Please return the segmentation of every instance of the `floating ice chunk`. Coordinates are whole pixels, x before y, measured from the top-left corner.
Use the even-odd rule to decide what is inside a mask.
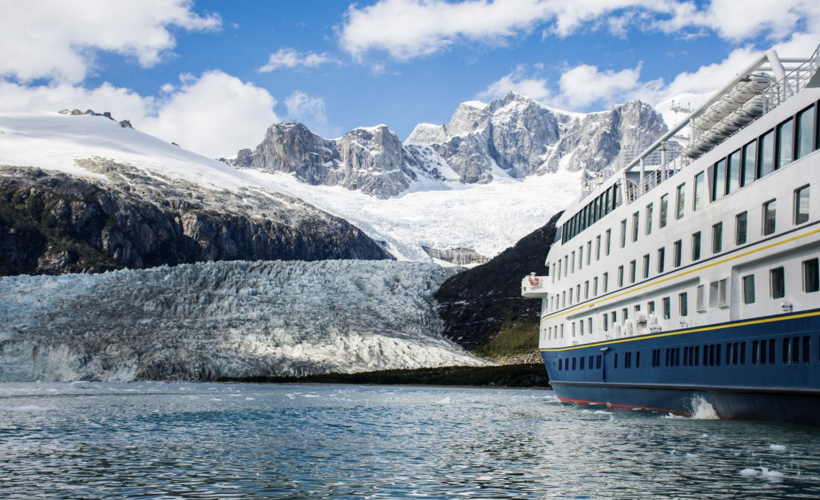
[[[601,414],[610,415],[613,413],[603,410],[597,410],[592,413],[597,414]]]
[[[742,476],[751,477],[756,476],[758,475],[758,471],[756,469],[752,468],[746,468],[742,470],[741,469],[740,473]]]
[[[697,460],[695,459],[699,458],[699,455],[691,453],[686,453],[685,457],[683,458],[688,461]]]
[[[705,434],[701,434],[703,435],[700,437],[705,439],[710,437],[709,434],[703,433]]]
[[[245,400],[248,401],[253,401],[256,399],[252,397],[246,397]]]
[[[582,436],[581,440],[587,442],[595,441],[599,441],[603,439],[602,438],[598,436],[592,435],[587,435],[589,434]]]
[[[773,451],[778,452],[784,452],[786,451],[786,447],[785,445],[775,444],[771,444],[769,448]]]
[[[436,402],[438,403],[436,404],[447,405],[451,404],[451,398],[448,396],[444,398]]]
[[[304,394],[303,397],[306,398],[319,398],[322,396],[315,394]]]
[[[761,476],[771,481],[778,482],[783,481],[784,474],[778,471],[774,470],[770,470],[765,467],[761,467]]]

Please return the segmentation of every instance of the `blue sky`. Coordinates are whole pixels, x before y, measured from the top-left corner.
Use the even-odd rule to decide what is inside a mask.
[[[352,3],[324,0],[297,2],[266,1],[248,2],[166,0],[133,2],[96,0],[58,2],[1,0],[0,29],[0,112],[56,111],[64,107],[112,111],[117,118],[130,118],[136,128],[210,156],[231,156],[241,147],[256,147],[271,122],[298,119],[323,136],[336,137],[355,127],[385,123],[404,140],[417,123],[446,123],[460,102],[477,99],[488,101],[513,89],[552,107],[579,112],[599,111],[636,97],[660,107],[676,96],[692,99],[713,89],[746,64],[757,52],[775,46],[784,55],[808,56],[820,42],[820,4],[804,0],[684,2],[665,0],[579,0],[572,2],[549,0],[374,0]]]

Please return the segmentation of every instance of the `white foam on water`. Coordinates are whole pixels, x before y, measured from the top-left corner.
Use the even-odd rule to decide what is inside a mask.
[[[256,399],[252,397],[246,397],[245,400],[248,401],[253,401]]]
[[[0,411],[25,412],[35,412],[52,411],[56,408],[38,406],[34,405],[28,405],[30,406],[12,407],[0,407]]]
[[[701,395],[694,395],[691,401],[692,413],[691,419],[699,420],[718,420],[719,417],[711,404]]]
[[[699,458],[699,456],[698,454],[690,453],[686,453],[685,457],[685,460],[690,461],[695,460]]]
[[[584,435],[581,439],[581,441],[588,442],[597,441],[601,441],[603,438],[593,435],[586,434],[588,435]]]
[[[305,398],[318,398],[322,397],[320,395],[312,394],[306,394],[302,396]]]
[[[786,451],[786,447],[785,445],[775,444],[771,444],[769,448],[773,451],[778,452],[784,452]]]

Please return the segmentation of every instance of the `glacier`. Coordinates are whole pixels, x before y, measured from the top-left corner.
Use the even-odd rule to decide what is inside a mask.
[[[383,261],[256,261],[237,261],[188,264],[171,267],[56,276],[20,276],[0,278],[0,381],[61,381],[214,380],[220,377],[289,376],[462,365],[477,366],[488,364],[441,336],[443,324],[436,312],[433,295],[443,281],[459,270],[426,263]]]

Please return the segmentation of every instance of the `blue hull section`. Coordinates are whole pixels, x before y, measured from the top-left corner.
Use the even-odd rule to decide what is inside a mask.
[[[712,410],[721,418],[750,419],[820,425],[820,309],[806,312],[613,340],[581,346],[542,350],[542,356],[553,387],[560,399],[579,403],[604,404],[616,408],[644,408],[689,415]]]

